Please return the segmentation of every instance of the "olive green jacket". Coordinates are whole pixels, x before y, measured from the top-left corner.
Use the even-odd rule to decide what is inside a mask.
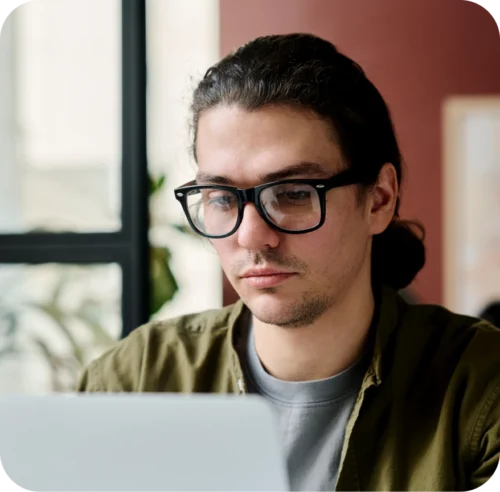
[[[453,314],[441,307],[408,304],[390,288],[383,288],[378,319],[374,325],[372,358],[345,432],[337,490],[436,490],[440,491],[473,489],[486,482],[496,469],[500,452],[500,330],[474,318]],[[241,301],[225,308],[147,324],[139,328],[88,367],[80,381],[79,391],[126,392],[187,392],[246,393],[246,387],[238,349],[239,334],[249,312]]]

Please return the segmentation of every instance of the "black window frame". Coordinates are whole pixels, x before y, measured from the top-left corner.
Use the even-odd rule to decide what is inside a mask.
[[[118,232],[94,233],[40,233],[0,234],[0,264],[44,264],[48,263],[67,264],[101,264],[118,263],[122,270],[122,294],[121,303],[122,325],[122,338],[149,319],[150,293],[149,256],[149,189],[147,147],[147,108],[146,83],[147,75],[146,52],[146,0],[121,0],[122,119],[121,228]]]

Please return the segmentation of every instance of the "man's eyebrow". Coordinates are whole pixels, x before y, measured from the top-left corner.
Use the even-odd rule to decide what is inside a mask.
[[[302,162],[286,167],[278,171],[271,172],[258,175],[259,181],[263,183],[271,182],[300,176],[303,177],[324,177],[333,173],[326,171],[323,166],[317,163],[304,161]],[[197,172],[196,181],[198,184],[205,183],[234,186],[234,181],[226,176],[214,175],[203,172]]]

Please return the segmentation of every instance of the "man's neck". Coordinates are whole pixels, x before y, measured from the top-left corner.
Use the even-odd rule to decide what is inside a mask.
[[[375,311],[375,299],[370,285],[366,290],[351,289],[352,293],[344,298],[342,302],[334,306],[313,323],[307,326],[290,328],[266,324],[253,317],[253,321],[256,349],[263,366],[272,376],[285,381],[306,381],[322,379],[336,375],[354,364],[363,354],[366,348],[369,331]]]

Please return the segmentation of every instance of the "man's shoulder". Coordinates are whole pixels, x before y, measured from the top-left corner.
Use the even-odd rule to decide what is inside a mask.
[[[404,309],[402,309],[400,323],[407,330],[417,330],[422,334],[433,337],[440,337],[438,336],[466,339],[481,338],[485,337],[494,341],[494,343],[500,343],[500,329],[487,321],[469,315],[456,313],[440,305],[430,304],[409,304],[405,303]]]
[[[227,345],[232,326],[237,320],[243,309],[243,305],[241,301],[235,304],[221,308],[183,315],[169,319],[152,321],[139,327],[90,364],[82,376],[79,387],[80,391],[138,391],[147,386],[144,377],[156,380],[167,365],[186,366],[195,361],[200,361],[210,356]]]
[[[477,379],[487,380],[492,384],[500,381],[499,363],[500,343],[500,329],[488,322],[475,317],[453,312],[439,305],[411,304],[405,304],[400,310],[399,327],[396,344],[397,349],[408,362],[413,361],[414,365],[420,368],[427,367],[431,370],[430,378],[446,378],[464,381],[471,381]]]
[[[440,305],[424,304],[406,304],[400,311],[400,325],[402,336],[411,340],[421,339],[425,343],[428,350],[455,350],[465,352],[472,347],[488,345],[500,348],[500,330],[487,321],[471,316],[454,312]]]
[[[127,338],[123,339],[121,343],[126,343],[128,338],[139,337],[143,339],[156,338],[161,338],[167,340],[175,340],[180,337],[189,337],[193,336],[193,340],[200,336],[217,336],[228,332],[229,328],[233,322],[235,322],[242,310],[243,306],[241,302],[220,308],[211,309],[160,320],[151,321],[139,327],[130,334]]]

